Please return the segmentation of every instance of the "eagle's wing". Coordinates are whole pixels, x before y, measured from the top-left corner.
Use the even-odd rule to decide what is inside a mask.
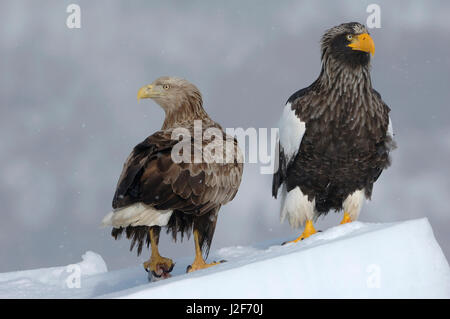
[[[391,162],[390,157],[390,152],[396,148],[396,143],[394,139],[394,133],[391,118],[389,115],[391,109],[389,107],[383,100],[379,92],[372,88],[372,91],[379,102],[382,106],[382,109],[381,109],[384,120],[383,123],[386,129],[383,141],[379,145],[377,150],[378,154],[385,154],[388,159],[383,166],[373,168],[379,171],[374,177],[372,181],[374,184],[378,180],[383,170],[389,166]]]
[[[375,95],[379,102],[383,107],[383,112],[385,116],[385,119],[387,119],[387,129],[386,131],[387,143],[391,143],[393,145],[388,146],[389,150],[393,150],[391,149],[395,148],[394,135],[393,125],[389,114],[391,110],[389,107],[383,100],[380,93],[374,89],[372,89],[372,91]]]
[[[233,199],[239,187],[243,168],[243,164],[236,161],[224,164],[212,163],[174,163],[171,154],[173,146],[179,142],[171,139],[171,131],[159,131],[135,147],[125,163],[124,168],[119,180],[113,202],[113,208],[121,208],[138,202],[142,202],[153,207],[158,210],[177,210],[197,215],[201,215],[220,205],[225,204]],[[235,139],[234,144],[237,149],[237,143]]]
[[[286,172],[288,167],[297,154],[304,134],[306,129],[306,124],[299,116],[297,110],[297,104],[302,96],[309,92],[310,87],[298,91],[290,97],[285,106],[278,124],[279,130],[279,137],[277,143],[276,156],[278,160],[278,170],[273,174],[272,191],[272,196],[277,198],[279,188],[283,183],[286,177]]]

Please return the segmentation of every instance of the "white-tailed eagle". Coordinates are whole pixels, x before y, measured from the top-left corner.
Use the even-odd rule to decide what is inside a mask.
[[[195,243],[195,259],[188,272],[212,266],[218,263],[207,264],[204,259],[208,254],[215,229],[219,209],[234,198],[240,185],[243,168],[242,155],[235,139],[225,134],[220,125],[213,121],[204,110],[200,91],[194,85],[183,79],[172,77],[161,77],[149,85],[145,86],[138,91],[138,99],[151,98],[165,110],[165,120],[161,129],[136,146],[127,159],[118,182],[112,205],[114,210],[104,218],[103,224],[113,226],[112,234],[117,240],[124,232],[131,241],[130,251],[136,246],[139,255],[144,245],[151,246],[151,257],[143,266],[155,277],[168,277],[174,266],[173,260],[160,256],[158,249],[159,235],[162,227],[167,228],[167,232],[171,232],[176,241],[177,234],[188,235],[193,231]],[[223,146],[216,155],[224,154],[229,157],[222,161],[200,155],[200,161],[193,158],[197,151],[203,152],[209,144],[222,145],[223,141]],[[182,141],[190,152],[186,161],[180,161],[173,156],[178,154],[173,150]],[[204,133],[212,130],[218,133],[209,139],[203,137]],[[196,139],[195,125],[200,126],[200,143]],[[179,139],[178,131],[184,134],[184,139]]]

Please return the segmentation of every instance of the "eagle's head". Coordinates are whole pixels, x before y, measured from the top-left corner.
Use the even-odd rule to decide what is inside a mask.
[[[351,22],[336,26],[326,31],[322,38],[321,45],[322,59],[325,63],[330,59],[338,63],[342,63],[351,66],[355,66],[368,65],[370,62],[370,55],[375,53],[375,45],[365,26],[356,22]]]
[[[137,96],[138,100],[146,98],[151,98],[163,108],[166,113],[181,112],[183,107],[185,112],[187,110],[185,109],[194,110],[194,108],[202,106],[202,99],[200,91],[196,86],[184,79],[176,77],[166,77],[157,78],[154,82],[139,89]]]

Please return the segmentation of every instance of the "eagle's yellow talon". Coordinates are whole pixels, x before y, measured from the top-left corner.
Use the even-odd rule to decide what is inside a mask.
[[[151,256],[149,260],[143,263],[144,269],[149,272],[154,276],[159,277],[166,278],[170,277],[170,273],[174,267],[174,263],[170,258],[162,257],[159,253],[158,247],[159,235],[159,228],[158,230],[153,227],[149,230],[150,235],[151,251]]]
[[[317,232],[315,229],[311,220],[307,220],[306,223],[304,231],[301,236],[300,236],[296,239],[292,241],[286,242],[286,244],[289,243],[296,243],[300,241],[309,237]]]
[[[202,259],[198,260],[196,260],[192,265],[188,266],[187,271],[187,273],[193,272],[199,270],[209,268],[209,267],[217,265],[223,262],[224,261],[218,262],[213,262],[208,264]]]
[[[149,271],[153,272],[155,275],[160,276],[164,273],[168,273],[171,272],[174,266],[174,262],[171,259],[163,257],[162,257],[158,255],[157,256],[153,256],[147,261],[143,263],[144,268]]]
[[[202,255],[199,238],[199,233],[197,229],[194,229],[194,235],[195,247],[196,253],[194,261],[192,265],[188,266],[186,272],[189,273],[194,271],[203,269],[220,264],[221,263],[225,261],[215,262],[207,264],[204,259]]]
[[[352,222],[352,220],[350,216],[347,212],[344,212],[344,216],[340,224],[344,224]]]

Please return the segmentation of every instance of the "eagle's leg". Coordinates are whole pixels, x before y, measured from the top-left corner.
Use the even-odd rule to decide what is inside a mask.
[[[351,218],[349,213],[345,212],[344,211],[344,216],[340,224],[344,224],[349,223],[353,221]]]
[[[344,224],[352,222],[357,220],[362,207],[365,196],[365,190],[363,189],[361,190],[357,190],[346,197],[342,205],[344,213],[344,216],[340,224]]]
[[[191,272],[202,269],[217,265],[221,263],[222,262],[215,262],[207,264],[204,259],[202,255],[202,251],[200,245],[199,235],[199,231],[196,229],[194,229],[195,252],[196,253],[194,261],[192,265],[188,266],[187,271],[187,272]]]
[[[296,243],[304,239],[309,237],[317,232],[315,228],[314,229],[313,221],[311,220],[307,220],[305,226],[305,228],[302,234],[296,239],[292,241],[286,242],[286,244],[289,243]]]
[[[150,234],[151,254],[150,259],[143,264],[145,269],[151,272],[153,276],[158,278],[163,277],[161,278],[166,278],[170,277],[170,273],[173,269],[174,263],[171,259],[163,257],[159,254],[158,246],[159,242],[159,236],[161,227],[157,226],[152,226],[154,227],[150,227],[149,234]]]

